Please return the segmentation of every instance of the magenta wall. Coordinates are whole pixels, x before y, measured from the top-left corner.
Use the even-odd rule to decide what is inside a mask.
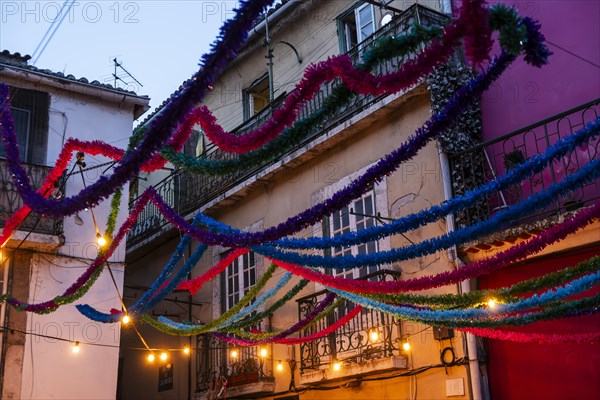
[[[600,0],[542,0],[540,1],[502,1],[507,5],[514,5],[522,16],[529,16],[540,21],[542,26],[541,31],[549,42],[548,46],[554,54],[550,58],[550,63],[542,68],[535,68],[525,63],[521,56],[508,70],[482,97],[482,108],[484,141],[492,139],[600,97],[600,69],[556,47],[557,45],[600,66]],[[491,4],[499,2],[494,0]]]
[[[494,340],[488,340],[488,366],[490,393],[492,399],[532,400],[596,400],[600,398],[600,343],[576,344],[533,344]],[[593,247],[534,261],[525,262],[480,278],[479,281],[480,289],[489,289],[509,286],[517,282],[539,276],[568,267],[600,254],[600,247]],[[571,334],[596,332],[600,327],[600,315],[593,315],[554,321],[544,321],[521,327],[510,328],[509,330],[522,332]],[[595,289],[586,296],[594,295],[599,290]]]

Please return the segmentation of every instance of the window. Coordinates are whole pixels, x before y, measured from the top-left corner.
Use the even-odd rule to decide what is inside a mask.
[[[223,312],[231,308],[240,301],[243,296],[256,284],[256,278],[257,272],[255,254],[251,252],[238,257],[226,270],[225,299],[225,307],[221,309]],[[226,358],[230,375],[238,375],[243,370],[250,372],[258,370],[258,359],[256,347],[242,347],[235,350],[238,352],[228,351]],[[251,328],[260,329],[260,324]]]
[[[12,113],[14,120],[15,131],[17,135],[21,160],[25,162],[40,164],[45,164],[46,159],[48,136],[49,108],[49,95],[43,92],[20,88],[16,88],[10,87]],[[0,158],[5,156],[4,149],[0,145]]]
[[[313,234],[316,238],[320,236],[333,237],[348,232],[362,230],[376,225],[379,218],[386,219],[389,215],[387,180],[385,179],[375,185],[360,198],[353,201],[342,209],[323,219],[322,223],[313,225]],[[390,237],[385,237],[378,240],[354,246],[338,247],[329,248],[324,250],[325,255],[332,255],[339,256],[350,255],[369,254],[379,251],[385,251],[391,248]],[[358,170],[335,181],[312,194],[312,205],[317,204],[331,198],[336,193],[350,184],[356,179],[364,174],[373,164],[369,164]],[[347,270],[327,270],[333,275],[356,279],[377,271],[378,267],[361,267]],[[322,285],[316,284],[316,290],[325,289]]]
[[[250,85],[250,87],[244,90],[243,95],[244,105],[243,103],[244,111],[244,119],[246,120],[257,114],[268,106],[270,102],[270,92],[268,75],[265,74]]]
[[[361,198],[356,200],[349,205],[331,215],[326,222],[328,224],[330,237],[332,237],[349,232],[354,232],[375,226],[376,222],[376,210],[375,191],[373,189]],[[378,250],[378,244],[375,240],[370,242],[353,246],[335,247],[331,249],[331,255],[337,256],[367,254],[373,253]],[[348,278],[359,278],[377,271],[378,267],[365,267],[343,270],[334,270],[333,275]]]
[[[368,3],[359,3],[359,5],[341,15],[338,19],[338,35],[340,39],[340,49],[342,53],[348,52],[353,48],[358,45],[375,32],[375,14],[373,5]]]
[[[226,282],[225,295],[226,295],[225,310],[229,309],[235,305],[256,283],[256,262],[254,253],[250,252],[238,257],[232,264],[228,266],[226,276]]]

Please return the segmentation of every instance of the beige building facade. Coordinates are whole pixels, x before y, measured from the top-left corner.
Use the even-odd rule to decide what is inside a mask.
[[[172,386],[159,388],[159,363],[147,364],[144,353],[132,349],[140,346],[135,330],[124,328],[122,336],[119,398],[205,399],[238,398],[299,399],[409,399],[468,398],[471,390],[466,340],[462,333],[441,331],[366,309],[334,334],[304,345],[265,345],[266,355],[261,357],[261,347],[236,348],[209,336],[171,337],[143,325],[139,328],[151,347],[169,349],[193,348],[190,356],[174,350],[169,353],[168,367],[172,369]],[[224,176],[197,176],[181,171],[166,171],[139,179],[134,190],[140,193],[150,184],[189,220],[199,211],[236,228],[252,231],[267,229],[330,197],[389,152],[402,144],[431,116],[431,100],[426,81],[399,93],[375,98],[356,97],[340,115],[332,115],[300,145],[257,169]],[[392,1],[382,8],[378,1],[285,1],[257,25],[240,55],[220,77],[204,102],[226,130],[242,133],[260,125],[294,88],[309,65],[346,52],[357,62],[377,37],[406,33],[414,23],[441,24],[446,20],[447,2],[420,2]],[[339,212],[298,233],[297,237],[332,235],[376,225],[429,207],[444,200],[439,149],[433,142],[410,161]],[[258,281],[271,263],[262,256],[254,253],[240,257],[224,273],[193,296],[177,291],[152,311],[154,317],[164,315],[176,321],[209,322],[229,309]],[[160,273],[181,237],[154,209],[148,207],[128,237],[124,301],[133,303]],[[367,269],[330,273],[358,279],[405,279],[445,272],[456,266],[444,250],[426,257]],[[260,330],[282,331],[301,320],[326,294],[323,286],[311,282],[273,315],[260,323]],[[447,232],[444,220],[407,233],[350,248],[325,249],[325,254],[361,254],[405,246]],[[185,152],[212,159],[229,157],[208,142],[198,128],[192,144],[186,145]],[[229,249],[210,246],[191,276],[198,276],[226,256]],[[343,302],[328,318],[300,335],[308,335],[345,315],[351,305]],[[315,97],[305,105],[304,117],[317,110],[333,86],[326,83]],[[300,282],[297,276],[257,311],[266,309]],[[378,74],[392,71],[399,58],[378,67]],[[452,286],[425,293],[457,293],[458,287]],[[286,271],[278,269],[270,282],[277,282]],[[272,49],[272,74],[267,64]],[[270,45],[263,46],[268,34]],[[402,348],[408,341],[410,350]]]

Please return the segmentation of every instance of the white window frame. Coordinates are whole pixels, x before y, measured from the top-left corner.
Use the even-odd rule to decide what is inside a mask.
[[[365,173],[374,163],[372,163],[342,178],[336,182],[319,190],[312,195],[312,204],[314,205],[322,202],[327,199],[332,197],[336,192],[347,186],[354,180]],[[387,190],[387,178],[383,178],[382,181],[374,185],[373,189],[366,194],[373,193],[374,196],[375,214],[385,219],[389,217],[389,208]],[[391,241],[389,236],[378,240],[376,245],[378,251],[385,251],[391,249]],[[318,237],[324,236],[323,228],[323,224],[315,224],[313,227],[313,236]],[[353,276],[361,276],[358,267],[347,271],[352,271]],[[325,288],[322,284],[315,283],[315,292]],[[335,272],[338,277],[343,273],[343,271]],[[350,207],[353,207],[355,201],[353,201]],[[358,249],[358,246],[351,247]],[[325,269],[321,269],[323,273]]]
[[[362,229],[371,227],[377,225],[377,209],[376,194],[375,190],[371,190],[355,201],[328,217],[329,231],[329,236],[334,237],[340,234],[351,232],[355,232]],[[379,245],[378,241],[346,247],[337,247],[330,250],[332,256],[337,256],[367,254],[373,253],[378,251]],[[372,267],[364,267],[338,271],[333,269],[332,273],[334,276],[355,279],[380,270],[377,266]],[[362,203],[362,212],[358,212],[358,203]],[[369,207],[364,207],[367,203],[364,201],[368,201]],[[369,208],[372,210],[364,209]]]
[[[350,51],[355,46],[360,46],[360,44],[377,30],[375,15],[375,7],[369,3],[365,3],[355,7],[349,14],[340,16],[340,24],[343,31],[339,33],[343,35],[343,51],[346,52]],[[368,8],[370,11],[371,21],[362,21],[360,12]],[[369,25],[371,25],[372,31],[370,35],[363,36],[363,28]],[[347,18],[352,16],[354,19],[354,26],[352,27],[347,23]],[[357,43],[353,45],[351,37],[355,34]]]
[[[256,285],[257,277],[257,269],[256,256],[253,252],[249,252],[238,257],[226,268],[225,285],[225,309],[228,310],[236,304],[250,289]],[[234,290],[230,290],[232,285],[234,286]]]

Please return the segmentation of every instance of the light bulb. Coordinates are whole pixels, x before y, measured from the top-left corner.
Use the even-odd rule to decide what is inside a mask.
[[[124,324],[128,324],[130,322],[130,318],[127,314],[122,317],[122,323]]]
[[[74,345],[72,349],[73,353],[78,353],[80,349],[79,343],[77,340],[74,344]]]
[[[369,334],[369,339],[370,337],[371,342],[377,342],[379,339],[379,332],[376,330],[371,330]]]
[[[487,304],[489,308],[494,309],[497,304],[496,300],[494,299],[490,299]]]
[[[100,247],[101,247],[105,246],[107,242],[105,238],[98,232],[96,236],[97,238],[97,242]]]
[[[260,357],[265,358],[266,358],[268,353],[267,354],[267,349],[265,348],[261,348],[260,351]]]
[[[160,358],[162,361],[166,361],[168,357],[168,354],[166,352],[162,352],[160,355]]]
[[[411,347],[409,342],[407,341],[405,341],[402,346],[405,351],[409,351]]]
[[[152,363],[153,361],[154,363],[155,357],[153,353],[152,353],[151,353],[147,356],[147,360]]]
[[[238,353],[237,349],[232,349],[230,352],[230,356],[233,358],[237,358],[238,357]]]
[[[283,371],[284,367],[283,369],[283,365],[281,361],[282,360],[279,360],[276,368],[277,368],[278,371]]]
[[[342,366],[341,362],[337,361],[336,360],[333,364],[333,371],[340,371]]]
[[[185,346],[183,350],[184,354],[189,355],[191,351],[189,347],[190,346]]]

